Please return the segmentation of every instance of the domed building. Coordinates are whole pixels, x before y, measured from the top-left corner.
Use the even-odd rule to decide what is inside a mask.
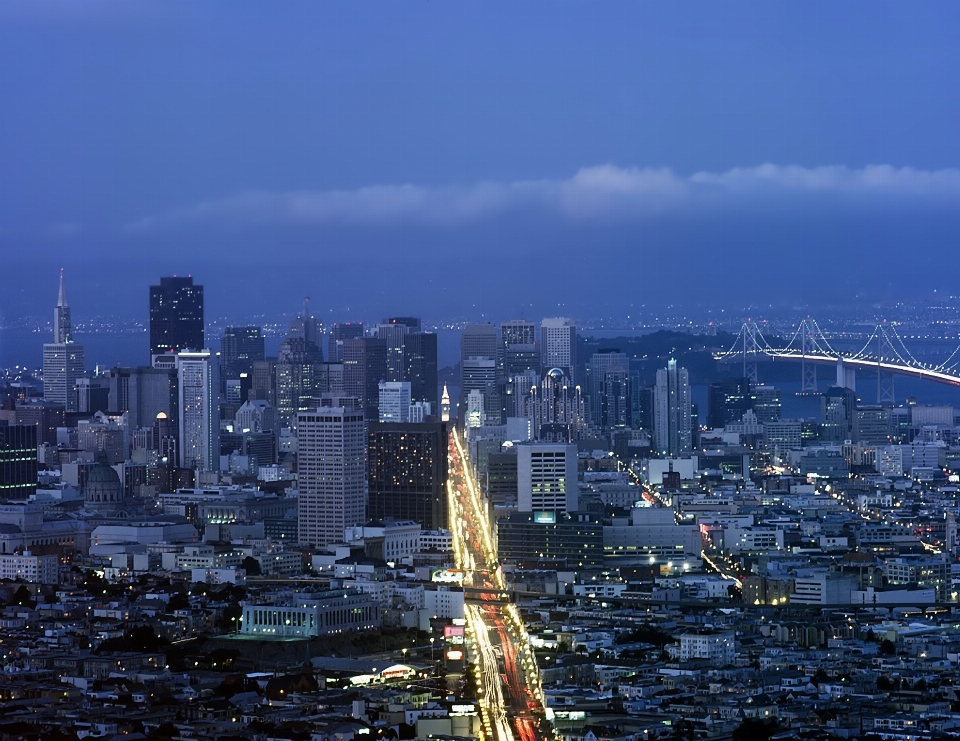
[[[124,506],[124,496],[123,485],[117,471],[102,461],[89,472],[84,489],[85,508],[92,511],[115,513]]]

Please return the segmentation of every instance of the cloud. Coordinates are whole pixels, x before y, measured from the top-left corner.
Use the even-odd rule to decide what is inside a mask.
[[[806,167],[765,164],[759,166],[681,176],[669,169],[629,168],[606,165],[584,168],[568,178],[505,182],[483,181],[472,184],[431,187],[412,185],[377,185],[350,190],[328,190],[275,192],[248,191],[132,222],[125,227],[128,232],[149,232],[166,227],[199,223],[239,226],[258,224],[301,225],[345,224],[388,225],[400,223],[451,225],[471,223],[513,213],[538,213],[575,221],[619,222],[716,209],[735,210],[767,209],[772,204],[789,208],[809,197],[830,196],[834,202],[889,208],[891,203],[954,207],[960,192],[960,169],[946,169],[933,171],[877,165],[856,169],[839,166]]]

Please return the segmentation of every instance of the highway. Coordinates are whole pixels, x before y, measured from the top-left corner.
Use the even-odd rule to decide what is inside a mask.
[[[483,692],[479,699],[485,737],[497,741],[541,741],[544,737],[541,727],[545,705],[536,662],[518,608],[500,597],[507,587],[499,566],[485,499],[473,477],[459,434],[454,430],[450,436],[448,496],[451,529],[457,566],[464,571],[464,587],[480,590],[480,602],[466,605],[467,630],[473,647],[478,688]]]

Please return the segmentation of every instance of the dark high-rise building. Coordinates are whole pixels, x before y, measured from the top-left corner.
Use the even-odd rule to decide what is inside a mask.
[[[759,423],[768,423],[780,420],[782,411],[781,391],[776,387],[759,384],[750,386],[751,407]]]
[[[501,324],[500,353],[498,360],[502,370],[502,374],[505,379],[509,379],[518,374],[522,374],[530,370],[540,371],[541,361],[539,347],[536,341],[536,325],[532,322],[528,322],[521,320],[512,320]]]
[[[0,499],[25,500],[36,493],[38,461],[38,428],[33,425],[10,425],[0,420]]]
[[[309,408],[309,400],[321,393],[322,389],[319,380],[322,355],[317,345],[302,338],[290,336],[281,344],[275,368],[275,406],[282,425],[291,425],[296,419],[297,413]]]
[[[136,367],[138,368],[110,368],[105,375],[108,385],[108,412],[118,414],[128,413],[128,424],[130,429],[151,428],[160,413],[176,425],[179,418],[179,389],[176,369],[169,368]]]
[[[593,354],[588,366],[588,390],[591,407],[591,419],[594,425],[604,428],[630,425],[632,416],[630,412],[631,400],[629,389],[629,357],[617,349],[603,349]]]
[[[493,505],[516,506],[518,499],[518,457],[515,449],[489,454],[487,459],[486,480],[485,492]]]
[[[403,323],[399,323],[395,320],[387,320],[376,327],[375,332],[376,337],[384,341],[387,348],[387,376],[384,380],[394,382],[403,380],[404,362],[403,353],[405,336],[411,332],[409,325]]]
[[[438,391],[437,335],[433,333],[413,332],[404,336],[403,351],[404,365],[402,379],[411,382],[411,402],[430,402],[433,414],[439,417],[439,410],[437,405]]]
[[[368,516],[380,520],[388,518],[417,521],[426,529],[448,528],[447,497],[446,492],[448,449],[447,425],[443,423],[388,423],[370,422],[368,437],[368,489],[369,493]]]
[[[819,439],[823,442],[840,443],[849,440],[856,443],[856,393],[850,389],[835,386],[828,389],[821,398],[821,409],[822,415]]]
[[[242,371],[252,375],[254,362],[263,360],[265,356],[264,339],[260,327],[252,326],[245,327],[227,327],[224,331],[221,347],[220,359],[221,365],[221,377],[223,381],[240,378]]]
[[[362,323],[347,322],[345,323],[334,323],[330,332],[328,354],[331,362],[343,362],[343,344],[345,340],[357,338],[364,336],[364,329]]]
[[[63,406],[45,401],[18,403],[16,409],[16,424],[21,425],[29,425],[36,427],[38,444],[57,445],[57,428],[66,426],[66,414]]]
[[[604,562],[603,525],[591,514],[578,512],[563,514],[548,512],[516,512],[498,521],[498,551],[502,559],[521,562],[531,567],[543,559],[562,561],[570,568],[586,566],[598,566]]]
[[[277,358],[267,358],[259,361],[254,361],[252,373],[251,394],[253,399],[260,399],[268,401],[274,407],[276,403],[276,374]]]
[[[729,378],[710,384],[708,395],[707,427],[714,429],[722,429],[728,424],[740,421],[745,413],[752,408],[750,383],[748,378]]]
[[[359,337],[345,340],[343,344],[343,394],[359,399],[367,419],[374,420],[379,418],[379,382],[387,379],[387,344],[385,340],[371,337]]]
[[[204,349],[204,310],[203,287],[199,285],[194,285],[192,277],[161,277],[159,285],[150,286],[150,351],[153,355],[190,349],[199,350]]]

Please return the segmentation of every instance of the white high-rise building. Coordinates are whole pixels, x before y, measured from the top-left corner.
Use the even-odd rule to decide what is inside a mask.
[[[410,381],[380,381],[379,386],[379,422],[409,422],[412,396],[411,385]]]
[[[531,443],[517,445],[518,512],[549,512],[564,514],[578,510],[579,495],[577,471],[577,448],[575,444],[557,443]]]
[[[299,514],[298,538],[300,543],[323,547],[342,541],[345,528],[362,525],[366,517],[367,494],[367,428],[363,411],[341,407],[322,407],[312,411],[297,413]]]
[[[218,386],[216,375],[217,362],[210,350],[180,352],[176,354],[179,391],[179,409],[180,467],[203,471],[214,471],[219,469],[219,421]]]
[[[677,366],[676,360],[670,358],[667,368],[657,371],[654,393],[654,435],[657,452],[675,457],[685,457],[692,453],[692,412],[688,370]]]
[[[572,384],[576,384],[576,366],[577,362],[576,351],[576,326],[570,318],[544,318],[541,323],[540,340],[541,364],[545,372],[553,368],[561,368]]]
[[[61,269],[58,300],[55,310],[53,333],[53,343],[44,343],[43,350],[44,399],[64,406],[67,412],[78,411],[77,395],[75,387],[78,379],[83,377],[85,372],[84,346],[73,341],[71,316],[65,290],[63,269]]]

